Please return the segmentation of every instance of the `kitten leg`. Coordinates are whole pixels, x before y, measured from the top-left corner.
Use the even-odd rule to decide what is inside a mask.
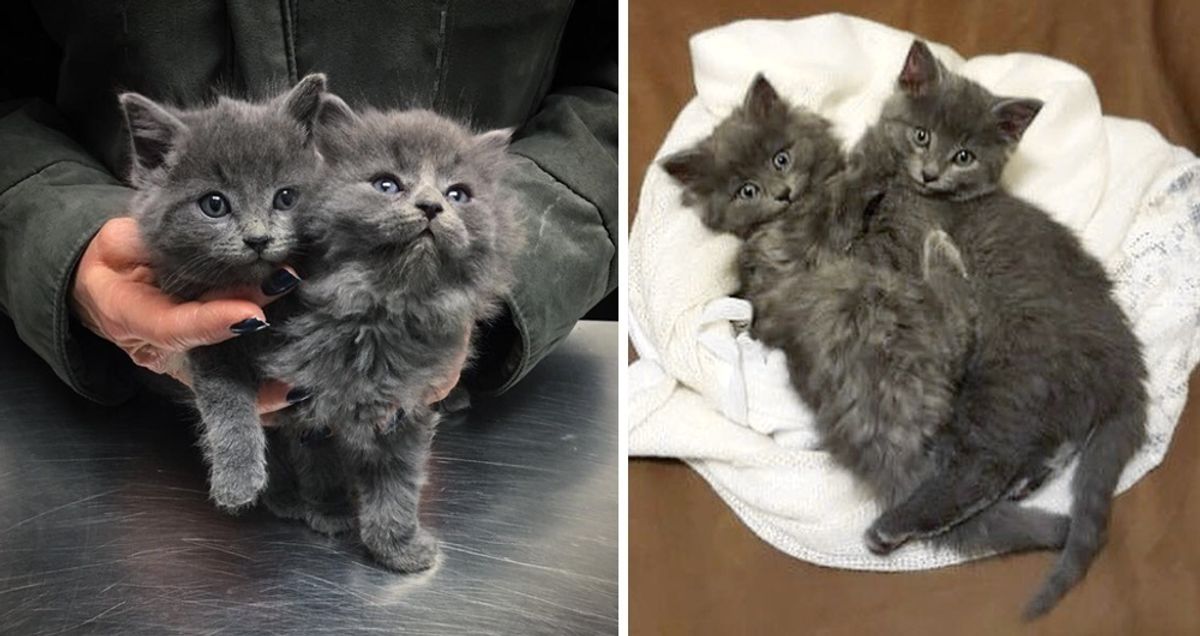
[[[300,496],[298,477],[288,447],[288,432],[277,428],[266,433],[268,442],[267,446],[268,478],[267,486],[261,497],[262,503],[276,516],[285,519],[303,519],[306,506]]]
[[[1040,550],[1059,550],[1064,546],[1070,526],[1070,520],[1068,516],[1020,506],[1009,501],[1000,501],[942,534],[930,539],[934,544],[946,546],[964,553],[1007,553]]]
[[[210,467],[210,495],[218,506],[232,512],[254,502],[267,482],[266,442],[256,407],[257,383],[252,373],[223,362],[220,353],[198,348],[188,357],[193,366],[193,389],[203,425],[202,445]]]
[[[387,567],[404,572],[416,572],[432,567],[438,554],[436,539],[419,525],[418,506],[426,459],[429,452],[436,420],[436,414],[426,411],[419,415],[411,414],[389,432],[378,436],[381,452],[365,456],[357,471],[357,501],[360,538],[370,553]]]
[[[293,436],[290,441],[296,462],[301,499],[305,507],[302,518],[314,531],[331,536],[345,532],[353,528],[356,522],[353,511],[344,460],[337,445],[336,434],[327,428],[307,430],[298,436]]]
[[[969,466],[959,462],[923,482],[906,500],[884,512],[866,532],[865,540],[869,549],[876,554],[888,554],[910,539],[934,536],[978,513],[1003,496],[1016,471],[989,458],[973,457]]]
[[[928,281],[932,273],[939,272],[955,272],[963,278],[968,278],[968,273],[960,252],[948,234],[942,230],[938,229],[929,232],[925,237],[922,254],[922,268],[923,278]]]

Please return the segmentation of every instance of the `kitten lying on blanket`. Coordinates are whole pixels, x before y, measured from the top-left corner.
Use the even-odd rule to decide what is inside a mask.
[[[1081,459],[1072,484],[1074,499],[1067,542],[1051,575],[1025,610],[1030,619],[1048,611],[1084,574],[1104,542],[1113,491],[1126,463],[1144,441],[1146,413],[1145,368],[1139,344],[1120,308],[1111,297],[1111,282],[1099,262],[1085,251],[1072,232],[1035,207],[1002,191],[998,179],[1011,151],[1042,106],[1037,100],[1000,98],[971,81],[948,72],[921,42],[914,43],[905,61],[896,92],[858,146],[854,160],[862,174],[881,176],[887,191],[866,235],[891,236],[888,219],[935,218],[953,238],[976,285],[974,294],[980,310],[977,340],[958,393],[945,438],[953,443],[942,466],[901,503],[884,513],[866,534],[869,546],[884,554],[909,539],[942,533],[1007,503],[994,503],[1041,481],[1056,463],[1077,448]]]
[[[131,183],[138,189],[130,208],[150,253],[158,285],[167,293],[191,300],[210,290],[241,285],[259,285],[300,250],[303,242],[299,219],[312,204],[319,161],[313,140],[315,118],[326,81],[323,75],[309,75],[288,92],[263,104],[223,98],[207,108],[180,110],[163,106],[135,93],[121,94],[120,101],[131,135],[132,157]],[[224,509],[235,510],[253,502],[266,483],[265,439],[254,402],[263,377],[255,363],[267,345],[266,334],[249,335],[268,326],[254,318],[232,328],[242,336],[221,344],[194,349],[187,357],[196,403],[203,423],[202,445],[210,467],[211,498]],[[268,318],[274,323],[285,303],[268,307]]]
[[[914,245],[906,240],[887,240],[883,233],[861,234],[869,218],[871,193],[862,188],[863,172],[846,170],[828,123],[816,115],[787,105],[761,75],[750,87],[743,105],[719,124],[709,138],[661,161],[665,170],[684,185],[684,201],[697,206],[702,220],[713,230],[733,232],[745,240],[737,258],[743,294],[755,307],[754,336],[786,352],[791,382],[812,410],[824,445],[834,459],[856,474],[885,507],[902,501],[945,460],[932,450],[954,448],[943,432],[953,412],[954,394],[974,337],[976,314],[973,285],[954,245],[935,224],[911,223],[905,232],[922,238]],[[1061,546],[1066,530],[1065,516],[1025,510],[1007,502],[941,536],[937,541],[969,551],[1011,551]]]
[[[304,519],[316,530],[331,533],[355,527],[367,550],[382,563],[401,572],[430,568],[437,555],[436,540],[419,525],[417,510],[426,461],[438,416],[424,401],[425,392],[448,374],[469,325],[493,315],[512,280],[512,261],[521,239],[512,197],[501,182],[510,164],[507,153],[510,130],[474,134],[452,121],[427,111],[355,113],[336,96],[323,97],[318,122],[318,145],[326,161],[324,194],[314,226],[322,248],[304,285],[295,294],[303,309],[279,329],[286,341],[266,364],[273,376],[312,390],[314,398],[279,414],[279,446],[272,451],[271,486],[265,502],[280,516]]]

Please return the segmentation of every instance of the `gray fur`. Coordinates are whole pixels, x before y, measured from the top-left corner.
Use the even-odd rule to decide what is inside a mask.
[[[419,524],[417,510],[425,464],[438,416],[424,401],[424,392],[447,376],[467,327],[494,314],[512,279],[511,263],[521,241],[512,199],[502,182],[511,162],[506,152],[509,130],[474,134],[454,122],[427,111],[355,113],[337,97],[325,96],[318,118],[317,140],[325,161],[325,196],[312,226],[322,250],[299,292],[300,311],[279,328],[286,341],[267,363],[271,375],[312,390],[315,397],[283,413],[268,503],[279,515],[305,519],[317,530],[331,533],[354,526],[367,550],[382,563],[401,572],[429,568],[437,556],[436,541]],[[329,439],[314,445],[299,443],[300,438],[324,427],[333,432]],[[403,186],[395,195],[379,191],[372,184],[383,176]],[[470,189],[470,201],[455,202],[447,194],[454,185]]]
[[[1145,369],[1139,343],[1111,293],[1112,284],[1098,261],[1086,252],[1071,231],[1035,207],[1002,191],[998,181],[1006,158],[1041,105],[1037,101],[995,97],[976,84],[947,72],[918,41],[909,53],[896,95],[887,104],[880,122],[865,135],[854,161],[865,171],[883,178],[887,193],[880,206],[879,218],[900,218],[915,213],[934,218],[950,234],[976,284],[975,299],[979,307],[978,337],[959,390],[938,471],[903,501],[883,514],[868,532],[867,541],[876,551],[889,551],[907,539],[937,535],[1009,504],[1000,500],[1042,480],[1066,449],[1080,448],[1080,463],[1072,485],[1074,499],[1065,547],[1047,581],[1025,610],[1030,619],[1048,611],[1084,574],[1104,542],[1112,494],[1124,466],[1144,441],[1146,412]],[[944,159],[957,149],[968,149],[976,158],[973,167],[946,167]],[[926,184],[914,168],[931,162],[941,167],[937,181]],[[925,148],[911,142],[914,126],[931,132],[933,141]]]
[[[296,220],[312,202],[313,186],[319,165],[312,132],[325,77],[311,74],[289,91],[267,102],[254,103],[222,98],[215,105],[186,111],[161,105],[136,93],[124,93],[119,98],[130,133],[132,152],[131,183],[138,189],[130,207],[150,254],[158,285],[166,292],[190,300],[210,290],[260,282],[301,249],[302,239]],[[188,357],[203,429],[202,443],[210,468],[211,496],[220,507],[234,511],[252,502],[266,482],[265,442],[254,402],[261,377],[252,363],[265,344],[262,335],[247,335],[218,345],[194,349]],[[210,193],[219,193],[228,203],[228,213],[215,219],[201,211],[200,199]],[[295,208],[274,210],[273,203],[281,188],[292,188],[300,195]]]

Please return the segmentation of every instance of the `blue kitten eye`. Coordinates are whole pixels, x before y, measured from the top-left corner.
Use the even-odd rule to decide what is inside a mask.
[[[298,201],[299,193],[295,190],[291,188],[284,188],[276,191],[273,201],[273,205],[274,209],[283,211],[292,209]]]
[[[375,178],[372,182],[372,186],[380,192],[387,194],[396,194],[400,192],[402,188],[397,178],[390,176],[382,176]]]
[[[742,199],[747,200],[756,198],[760,193],[760,189],[758,185],[752,182],[746,182],[740,186],[737,192],[737,196]]]
[[[953,159],[956,164],[960,166],[966,166],[971,164],[975,159],[975,155],[970,151],[965,149],[961,149],[954,155]]]
[[[791,163],[791,154],[786,150],[782,150],[775,154],[772,160],[773,166],[778,170],[785,170]]]
[[[456,203],[466,203],[472,199],[470,189],[462,184],[453,186],[447,190],[445,194],[448,199]]]
[[[205,215],[214,218],[222,217],[230,213],[231,209],[229,204],[225,196],[217,192],[213,192],[203,195],[197,202],[199,207]]]
[[[915,144],[921,147],[927,147],[931,138],[929,131],[921,127],[914,127],[912,133],[912,137]]]

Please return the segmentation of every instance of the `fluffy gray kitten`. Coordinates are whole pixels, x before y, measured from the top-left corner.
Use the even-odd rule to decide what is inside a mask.
[[[743,294],[755,307],[754,335],[765,343],[786,351],[792,385],[813,410],[824,447],[867,485],[884,506],[899,502],[938,468],[945,425],[952,415],[954,394],[974,338],[976,315],[972,286],[954,244],[932,221],[907,223],[902,234],[921,237],[917,244],[879,232],[863,235],[871,219],[873,192],[860,188],[861,172],[845,170],[838,143],[824,119],[785,103],[761,75],[751,85],[744,104],[718,125],[710,137],[661,161],[665,170],[685,186],[684,197],[712,230],[733,232],[744,239],[738,262]],[[1065,534],[1065,517],[1021,510],[1007,503],[938,540],[964,551],[1014,551],[1060,545]]]
[[[313,391],[313,399],[281,413],[267,504],[280,516],[305,519],[316,530],[331,533],[356,527],[363,544],[382,564],[399,571],[418,571],[432,566],[438,553],[435,539],[418,524],[418,504],[425,464],[438,416],[423,399],[427,390],[448,375],[468,327],[493,315],[512,281],[512,260],[521,240],[512,197],[501,182],[510,164],[507,130],[473,134],[459,124],[428,111],[355,113],[341,100],[329,94],[322,99],[317,129],[318,145],[326,162],[324,194],[313,226],[321,251],[297,296],[301,311],[279,328],[286,340],[267,362],[271,375]]]
[[[132,151],[131,183],[138,190],[130,206],[150,255],[157,282],[165,293],[192,300],[210,290],[264,282],[297,252],[302,244],[297,218],[312,202],[312,188],[320,165],[314,141],[314,126],[325,83],[324,75],[309,75],[289,91],[267,102],[255,103],[223,98],[210,107],[182,110],[164,106],[133,92],[119,96],[130,134]],[[192,350],[187,358],[203,430],[201,442],[210,468],[210,495],[219,506],[232,511],[252,503],[266,482],[265,440],[256,408],[256,394],[262,378],[254,362],[266,345],[264,335],[247,335],[266,328],[267,324],[251,318],[230,328],[241,336],[221,344]]]
[[[937,219],[956,243],[974,280],[979,313],[977,346],[969,358],[950,423],[944,465],[901,503],[884,513],[867,533],[867,542],[876,552],[888,552],[911,538],[933,536],[994,508],[1006,494],[1027,489],[1078,450],[1080,462],[1072,484],[1074,498],[1065,546],[1049,578],[1026,608],[1027,619],[1047,612],[1084,574],[1105,540],[1112,495],[1124,466],[1144,441],[1146,412],[1145,368],[1139,343],[1111,293],[1112,285],[1100,263],[1086,252],[1072,232],[1039,209],[1002,191],[998,179],[1011,151],[1042,105],[1037,100],[996,97],[974,82],[948,72],[921,42],[914,42],[900,74],[897,93],[885,104],[879,123],[866,133],[853,160],[864,174],[876,174],[887,190],[869,232],[887,234],[890,222],[914,214]]]

